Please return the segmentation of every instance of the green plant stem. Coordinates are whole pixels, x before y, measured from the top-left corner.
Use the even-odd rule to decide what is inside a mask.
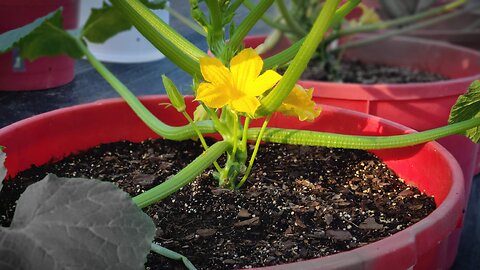
[[[278,22],[278,20],[275,20],[269,16],[265,14],[260,18],[266,23],[266,24],[275,29],[277,29],[285,33],[288,33],[292,31],[290,28],[285,25]],[[255,5],[249,0],[245,0],[243,3],[245,7],[251,11],[255,8]]]
[[[228,127],[222,124],[218,117],[217,113],[207,106],[202,102],[200,102],[201,105],[207,113],[212,120],[215,126],[215,129],[221,134],[227,134],[228,132]]]
[[[293,59],[296,55],[305,40],[305,38],[303,38],[297,41],[288,48],[279,53],[265,59],[264,61],[264,65],[263,69],[265,70],[273,68],[277,66],[281,66],[287,63]]]
[[[194,137],[196,134],[195,130],[189,125],[180,127],[173,127],[165,124],[157,118],[138,100],[134,94],[130,92],[126,86],[120,81],[100,62],[93,56],[83,43],[82,41],[75,39],[72,35],[72,37],[85,55],[87,59],[92,65],[118,93],[127,103],[143,122],[156,133],[165,138],[173,140],[185,140]],[[197,123],[197,127],[202,134],[215,133],[216,129],[211,121],[201,121]]]
[[[362,0],[350,0],[345,3],[338,9],[337,10],[333,19],[332,20],[332,25],[336,25],[342,22],[340,21],[353,10],[361,1]]]
[[[442,6],[409,16],[404,17],[392,20],[356,27],[341,30],[327,38],[325,42],[328,44],[332,41],[338,39],[339,37],[351,35],[358,33],[375,31],[403,25],[411,23],[428,17],[437,15],[442,13],[447,12],[456,8],[463,4],[466,0],[458,0]]]
[[[270,69],[275,67],[284,65],[290,61],[295,57],[301,46],[305,42],[305,37],[296,42],[288,48],[279,53],[264,60],[264,70]],[[342,5],[339,9],[337,9],[332,19],[332,24],[339,21],[351,11],[357,5],[358,0],[351,0]]]
[[[210,20],[210,24],[208,26],[208,31],[207,38],[208,46],[212,53],[216,55],[223,49],[224,45],[224,31],[222,23],[223,15],[220,9],[219,2],[216,0],[205,0],[208,7]]]
[[[187,18],[178,12],[174,9],[167,5],[165,8],[165,10],[171,14],[171,15],[197,33],[205,37],[207,36],[207,34],[205,30],[203,28],[193,21]]]
[[[269,142],[306,145],[309,146],[319,146],[339,148],[358,149],[367,149],[371,150],[404,147],[431,141],[451,135],[461,134],[466,130],[476,127],[480,125],[480,118],[476,118],[438,128],[420,132],[400,135],[388,136],[362,136],[348,135],[300,130],[293,130],[273,128],[266,129],[265,133],[262,137],[262,141]],[[254,140],[258,138],[260,131],[258,128],[251,128],[248,132],[248,140]]]
[[[189,270],[196,270],[195,266],[188,260],[188,258],[176,252],[163,247],[155,243],[151,243],[151,251],[152,251],[160,255],[173,260],[182,261],[185,267]]]
[[[241,145],[245,147],[246,148],[248,130],[250,122],[251,122],[251,118],[250,117],[246,117],[245,120],[243,127],[243,131]],[[245,148],[244,150],[246,150]]]
[[[395,36],[423,28],[451,18],[457,17],[468,12],[469,11],[463,10],[450,13],[443,16],[437,17],[406,27],[397,30],[393,30],[380,34],[375,35],[371,37],[363,38],[358,40],[347,42],[336,48],[331,50],[332,52],[344,50],[365,45],[383,40],[393,36]]]
[[[146,7],[138,0],[122,1],[124,0],[111,0],[111,3],[122,12],[129,21],[157,48],[168,58],[174,62],[177,66],[192,75],[201,76],[199,65],[199,59],[208,55],[188,41]]]
[[[262,105],[258,110],[260,115],[269,115],[274,112],[291,91],[305,69],[309,61],[315,52],[329,26],[340,0],[327,0],[324,5],[320,13],[301,47],[289,66],[286,71],[283,77],[275,87],[266,97],[261,100]]]
[[[248,33],[256,23],[262,16],[271,5],[273,4],[274,0],[262,0],[246,17],[240,24],[231,38],[227,46],[231,51],[235,51],[243,41],[243,40]]]
[[[237,150],[238,144],[238,136],[239,120],[237,115],[234,119],[233,124],[233,147],[232,156],[235,156]]]
[[[216,160],[231,146],[229,142],[223,141],[219,141],[211,146],[203,153],[183,169],[175,175],[164,182],[153,188],[134,197],[133,200],[135,204],[141,208],[148,206],[165,198],[179,189],[192,181]]]
[[[294,33],[299,36],[304,37],[302,36],[306,35],[306,31],[293,19],[284,1],[285,0],[277,0],[276,2],[280,12],[285,21],[289,27],[292,31]]]
[[[275,29],[268,35],[263,43],[259,45],[255,48],[255,51],[260,55],[267,52],[273,48],[276,47],[283,37],[283,32],[277,29]]]
[[[182,113],[187,120],[188,120],[190,124],[194,129],[201,143],[205,150],[209,150],[207,149],[209,148],[202,134],[191,117],[190,118],[189,114],[184,111],[182,111]],[[221,172],[222,170],[218,163],[215,161],[214,160],[213,164],[217,170],[217,171]]]
[[[240,188],[245,183],[249,176],[255,160],[261,142],[265,131],[271,116],[268,116],[263,123],[258,136],[256,140],[255,146],[246,171],[244,175],[241,180],[236,187],[236,189]],[[247,134],[248,136],[248,131]]]

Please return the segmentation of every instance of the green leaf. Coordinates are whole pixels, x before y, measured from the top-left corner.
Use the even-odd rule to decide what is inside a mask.
[[[476,79],[469,87],[468,91],[463,95],[459,96],[456,103],[452,108],[449,119],[449,124],[453,124],[467,120],[480,117],[480,81]],[[480,142],[480,127],[476,127],[468,130],[465,133],[466,136],[476,143]]]
[[[117,188],[114,184],[95,180],[76,178],[60,178],[53,175],[48,175],[42,180],[28,187],[18,201],[13,220],[10,228],[0,227],[0,269],[19,269],[23,270],[44,269],[56,270],[65,269],[143,269],[147,254],[149,253],[155,230],[152,220],[133,203],[129,195]]]
[[[96,43],[103,43],[110,38],[123,31],[129,30],[132,26],[128,19],[125,18],[119,10],[104,2],[103,6],[100,8],[93,8],[90,15],[83,28],[81,36],[83,36],[91,42]]]
[[[24,58],[31,60],[34,60],[41,56],[53,56],[65,54],[75,58],[79,58],[83,56],[82,52],[78,47],[74,38],[67,33],[63,28],[63,19],[61,15],[61,8],[43,17],[37,19],[31,23],[16,29],[7,32],[0,35],[0,53],[2,53],[10,50],[14,47],[20,48],[20,55]]]
[[[0,148],[0,190],[2,189],[3,185],[3,181],[6,176],[7,172],[7,170],[4,165],[5,159],[6,159],[6,155],[3,151],[3,147],[1,145]]]

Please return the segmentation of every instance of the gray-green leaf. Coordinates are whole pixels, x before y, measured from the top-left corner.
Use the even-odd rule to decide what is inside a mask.
[[[93,8],[89,17],[84,26],[81,34],[91,42],[96,43],[103,43],[110,38],[123,31],[129,30],[133,26],[122,14],[119,10],[104,2],[103,6],[100,8]]]
[[[155,227],[151,219],[134,204],[128,194],[120,190],[112,183],[76,178],[59,178],[54,175],[48,175],[45,179],[28,187],[18,201],[11,227],[7,228],[0,227],[0,268],[5,269],[38,270],[83,269],[144,269],[144,264],[154,236]]]
[[[471,119],[480,117],[480,81],[476,79],[469,87],[468,91],[463,95],[459,96],[456,103],[452,108],[449,119],[449,124],[451,124]],[[480,142],[480,127],[476,127],[468,130],[465,133],[466,136],[476,143]]]
[[[24,58],[32,60],[42,56],[53,56],[65,54],[75,58],[79,58],[83,56],[82,52],[78,47],[74,38],[67,33],[63,28],[63,19],[61,15],[61,8],[59,10],[52,12],[45,16],[37,19],[31,23],[21,27],[4,33],[0,35],[0,53],[2,53],[10,50],[14,47],[20,48],[20,55]]]

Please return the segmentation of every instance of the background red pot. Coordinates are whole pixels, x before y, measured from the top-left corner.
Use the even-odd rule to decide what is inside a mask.
[[[51,88],[65,84],[73,80],[74,76],[74,60],[66,56],[48,57],[42,57],[32,62],[25,60],[18,66],[14,66],[17,62],[18,51],[10,51],[12,52],[0,55],[0,91],[35,90]],[[63,6],[64,26],[67,30],[77,28],[79,0],[0,0],[0,33],[14,29],[32,22],[39,17],[43,16]]]
[[[450,266],[456,253],[456,249],[451,249],[450,236],[461,224],[465,200],[461,170],[452,156],[443,148],[434,141],[426,144],[404,148],[373,151],[381,158],[409,184],[413,184],[430,195],[434,195],[438,208],[426,218],[401,232],[377,242],[347,252],[303,262],[273,267],[268,269],[441,269]],[[59,159],[66,155],[95,146],[99,144],[124,140],[138,141],[159,137],[145,126],[121,99],[112,99],[58,110],[33,117],[0,129],[0,145],[6,146],[7,159],[6,164],[10,177],[32,165],[41,165],[53,159]],[[351,111],[325,106],[320,117],[313,122],[300,122],[296,119],[277,115],[270,120],[271,126],[315,130],[360,135],[391,135],[411,132],[408,128],[379,118]],[[169,125],[180,125],[187,124],[186,120],[172,107],[165,109],[158,104],[169,102],[165,96],[142,98],[142,102],[160,119]],[[187,109],[191,114],[196,106],[189,97],[187,101]]]
[[[399,123],[420,131],[434,128],[446,125],[450,111],[458,96],[466,92],[471,82],[476,79],[480,78],[480,53],[473,50],[440,42],[404,37],[398,37],[347,50],[344,55],[346,59],[357,59],[366,63],[373,63],[404,67],[441,74],[449,78],[449,80],[427,83],[389,84],[364,84],[315,81],[299,81],[305,88],[314,88],[314,100],[319,103],[341,107],[382,117]],[[438,141],[449,150],[459,162],[465,177],[467,195],[470,190],[478,147],[468,139],[462,136],[451,136]],[[247,37],[244,42],[246,47],[256,47],[264,41],[265,36]],[[284,39],[275,49],[277,52],[288,47],[288,40]]]

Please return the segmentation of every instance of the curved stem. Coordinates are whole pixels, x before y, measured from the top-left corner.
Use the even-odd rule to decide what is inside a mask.
[[[275,29],[277,29],[283,32],[288,33],[286,32],[291,32],[291,29],[284,25],[279,23],[269,16],[268,17],[265,13],[261,18],[266,24]],[[255,5],[250,1],[252,0],[245,0],[243,3],[245,7],[251,11],[255,8]]]
[[[182,112],[182,113],[187,120],[188,120],[190,124],[194,129],[201,143],[205,150],[209,150],[207,149],[209,148],[202,134],[198,128],[193,120],[187,112],[183,111]],[[221,172],[222,169],[216,161],[214,161],[213,164],[217,170],[217,171]]]
[[[305,36],[306,35],[306,31],[293,19],[286,5],[285,4],[284,0],[277,0],[276,2],[280,12],[285,21],[291,29],[292,32],[301,37]]]
[[[120,81],[100,62],[95,58],[81,41],[72,37],[85,55],[87,59],[92,65],[118,93],[127,103],[143,122],[156,133],[165,138],[173,140],[182,140],[189,139],[195,136],[196,134],[195,130],[190,125],[179,127],[173,127],[165,124],[157,118],[138,100],[134,94],[130,92],[126,86]],[[199,131],[204,134],[217,132],[211,121],[203,121],[197,123]]]
[[[245,37],[255,24],[262,16],[266,11],[273,3],[274,0],[262,0],[247,16],[238,27],[227,45],[230,50],[233,51],[242,43]]]
[[[199,67],[199,59],[208,55],[198,48],[178,33],[166,23],[155,15],[151,10],[146,7],[138,0],[123,1],[121,0],[111,0],[111,3],[122,12],[139,31],[157,48],[168,58],[174,62],[179,67],[192,75],[201,75]]]
[[[237,150],[238,144],[238,135],[239,121],[238,116],[234,115],[237,116],[234,118],[233,127],[233,145],[232,156],[235,156]]]
[[[155,243],[153,243],[152,242],[150,250],[158,254],[173,260],[182,261],[185,267],[189,270],[196,270],[195,266],[188,260],[188,258],[174,251],[170,250]]]
[[[369,32],[403,25],[418,21],[427,17],[434,16],[454,9],[458,7],[463,4],[466,0],[458,0],[436,8],[435,8],[422,12],[409,16],[402,17],[397,19],[367,25],[341,30],[327,38],[325,42],[328,44],[334,40],[338,39],[339,37],[365,32]]]
[[[268,116],[262,125],[261,129],[260,130],[259,135],[256,140],[255,146],[251,157],[249,163],[248,167],[244,175],[241,180],[236,187],[236,189],[240,188],[246,181],[249,175],[254,163],[260,144],[262,140],[261,138],[262,138],[271,116]]]
[[[395,148],[409,146],[424,143],[451,135],[461,134],[466,130],[480,126],[480,118],[476,118],[465,121],[434,129],[429,130],[416,133],[390,136],[361,136],[337,134],[332,133],[308,131],[304,130],[293,130],[273,128],[267,129],[261,139],[266,142],[271,142],[291,144],[298,144],[312,146],[318,146],[355,149],[367,149],[371,150],[378,149]],[[248,130],[248,140],[254,140],[258,138],[260,130],[256,127]]]
[[[242,138],[241,145],[246,148],[247,138],[249,125],[251,121],[251,118],[246,116],[243,128]],[[242,149],[245,150],[247,149]]]
[[[274,68],[272,67],[281,66],[287,63],[293,59],[299,50],[301,46],[305,41],[305,37],[296,42],[288,48],[279,53],[264,60],[264,70]],[[347,2],[337,9],[332,19],[332,24],[341,20],[345,16],[358,4],[358,0],[352,0]]]
[[[143,208],[161,200],[173,193],[192,181],[201,173],[206,169],[225,152],[230,145],[227,141],[221,141],[214,144],[192,162],[174,176],[155,187],[141,194],[134,197],[133,200],[138,207]]]
[[[169,12],[171,15],[197,33],[205,37],[207,36],[207,34],[203,28],[196,23],[189,19],[184,16],[168,5],[166,5],[165,8],[165,10]]]
[[[293,88],[296,83],[305,69],[309,61],[315,52],[329,26],[334,15],[340,0],[327,0],[324,5],[313,26],[299,50],[280,81],[270,93],[266,97],[261,100],[262,106],[257,110],[259,115],[269,115],[277,109]]]
[[[362,0],[349,0],[340,7],[336,12],[333,20],[332,21],[332,25],[335,25],[340,23],[342,19],[352,11],[361,1]]]
[[[331,50],[333,52],[361,46],[382,40],[386,39],[390,37],[398,35],[409,32],[429,26],[445,20],[460,16],[461,15],[468,12],[467,10],[461,10],[454,12],[450,13],[443,16],[433,18],[401,29],[396,30],[392,30],[384,33],[375,35],[371,37],[363,38],[358,40],[347,42],[341,45],[336,48]]]

